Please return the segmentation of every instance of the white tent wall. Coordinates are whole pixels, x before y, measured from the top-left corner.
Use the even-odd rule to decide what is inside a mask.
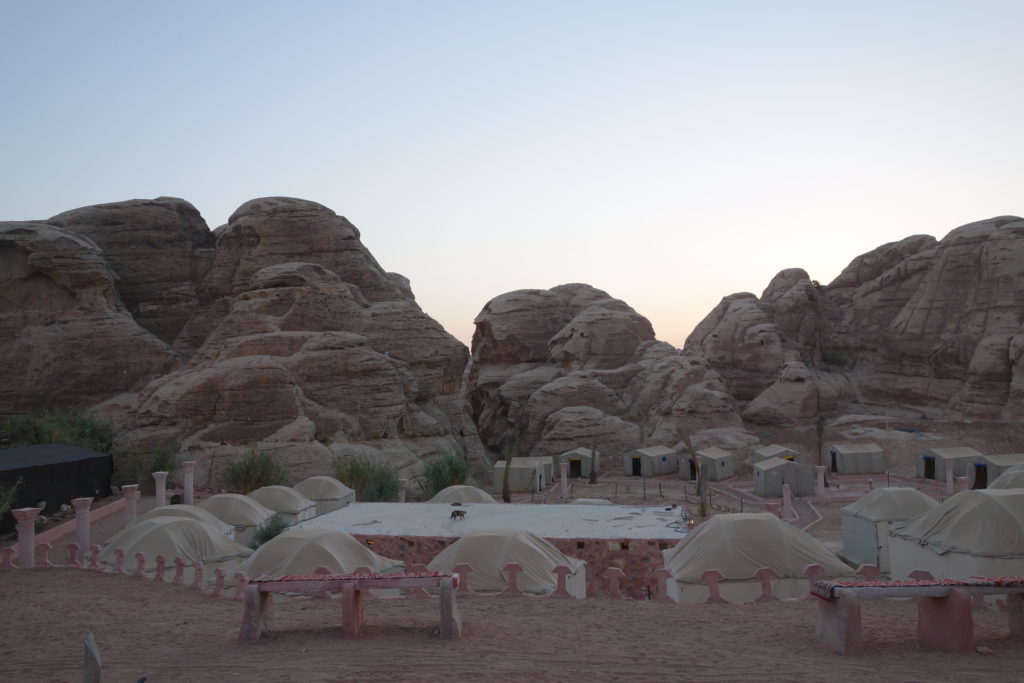
[[[333,477],[321,476],[313,476],[292,487],[297,491],[316,503],[316,517],[344,507],[356,501],[356,496],[355,492]]]
[[[754,464],[754,479],[754,490],[756,495],[766,498],[781,498],[784,484],[784,466],[783,461],[774,458]]]
[[[1024,465],[1024,454],[1004,454],[1000,455],[983,455],[975,461],[969,469],[969,487],[973,489],[986,488],[988,484],[1003,473],[1014,467]]]
[[[807,465],[812,464],[810,456],[792,449],[778,445],[773,444],[756,449],[753,453],[752,462],[756,463],[776,457],[782,459],[791,460],[798,463]]]
[[[835,444],[828,449],[828,470],[838,474],[851,474],[884,473],[887,469],[885,453],[878,446],[868,445]]]
[[[669,449],[636,449],[622,454],[623,473],[629,476],[643,476],[647,477],[664,475],[677,473],[679,467],[679,457],[678,453]]]
[[[589,477],[594,466],[594,457],[590,449],[577,448],[562,454],[558,457],[559,464],[564,463],[569,463],[569,477]]]
[[[1016,558],[982,557],[952,551],[939,555],[926,546],[919,545],[917,541],[896,536],[890,536],[888,540],[890,564],[890,573],[893,579],[906,579],[911,571],[919,569],[928,571],[936,578],[964,579],[973,576],[991,577],[1018,576],[1024,575],[1024,557]]]
[[[952,464],[955,477],[969,476],[969,471],[972,463],[983,455],[972,448],[962,447],[946,448],[929,449],[918,455],[916,466],[916,477],[930,479],[942,482],[946,480],[946,472],[947,462]]]
[[[889,541],[888,531],[891,524],[885,521],[876,522],[851,514],[841,513],[841,519],[844,557],[854,565],[871,564],[878,566],[882,572],[888,573],[890,569],[888,540]]]
[[[544,466],[538,462],[516,462],[520,459],[514,458],[509,473],[509,482],[510,490],[515,493],[532,492],[539,492],[550,483],[544,476]],[[494,463],[492,489],[498,493],[502,491],[505,461],[502,460]]]
[[[696,451],[696,455],[706,463],[709,479],[715,481],[727,479],[735,475],[735,459],[732,453],[716,447],[710,447]]]

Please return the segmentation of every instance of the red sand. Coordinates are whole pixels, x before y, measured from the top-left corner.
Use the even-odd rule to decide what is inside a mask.
[[[432,600],[375,600],[367,603],[364,635],[356,641],[340,639],[340,600],[295,599],[276,602],[269,632],[254,647],[236,644],[242,604],[182,587],[82,570],[44,569],[0,573],[0,603],[3,607],[2,679],[16,681],[81,681],[83,636],[93,630],[103,658],[105,681],[134,681],[145,674],[152,683],[171,681],[432,681],[436,680],[585,681],[686,680],[848,681],[1019,680],[1024,666],[1024,639],[1009,639],[1004,614],[988,611],[975,612],[977,644],[993,649],[994,654],[954,655],[920,649],[916,642],[916,607],[911,601],[879,600],[863,604],[866,656],[851,659],[834,654],[813,637],[817,602],[686,606],[595,599],[583,601],[519,598],[481,598],[460,600],[465,636],[458,642],[437,639],[437,602]]]

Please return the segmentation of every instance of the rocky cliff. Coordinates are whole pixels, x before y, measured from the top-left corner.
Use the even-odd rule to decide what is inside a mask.
[[[645,445],[680,445],[683,437],[709,429],[743,425],[719,374],[701,358],[681,354],[669,344],[656,341],[650,322],[623,302],[586,284],[569,284],[546,290],[521,290],[504,294],[489,301],[476,319],[467,392],[471,412],[485,445],[499,452],[509,435],[518,434],[520,454],[539,456],[559,454],[576,447],[596,445],[603,454],[615,454]]]
[[[0,312],[6,366],[0,413],[15,414],[41,407],[99,405],[94,411],[119,424],[119,446],[142,449],[170,440],[180,442],[187,457],[198,460],[198,483],[215,483],[226,460],[252,447],[274,452],[288,464],[293,477],[326,472],[332,456],[359,453],[387,459],[415,473],[423,458],[453,449],[479,457],[481,448],[472,424],[465,416],[460,384],[469,351],[418,307],[405,277],[384,271],[361,243],[359,231],[347,220],[318,203],[288,198],[266,198],[244,203],[214,235],[193,207],[180,199],[158,198],[76,209],[40,223],[11,223],[0,225],[0,259],[3,281]]]
[[[918,235],[880,247],[857,258],[827,287],[811,282],[805,270],[789,269],[776,276],[760,297],[747,293],[729,295],[702,321],[686,341],[685,352],[702,357],[721,372],[731,394],[741,403],[746,421],[803,425],[823,414],[853,407],[879,408],[894,414],[919,414],[945,419],[1020,420],[1024,415],[1024,374],[1021,369],[1024,341],[1024,219],[1000,217],[959,227],[940,240]]]

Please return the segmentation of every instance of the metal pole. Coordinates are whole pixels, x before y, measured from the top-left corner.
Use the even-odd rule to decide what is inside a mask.
[[[646,500],[646,478],[642,476],[642,500]]]

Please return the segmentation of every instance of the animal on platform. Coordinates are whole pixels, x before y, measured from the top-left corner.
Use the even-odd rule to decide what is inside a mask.
[[[461,520],[465,519],[466,515],[466,511],[462,510],[453,510],[450,516],[450,520]]]

